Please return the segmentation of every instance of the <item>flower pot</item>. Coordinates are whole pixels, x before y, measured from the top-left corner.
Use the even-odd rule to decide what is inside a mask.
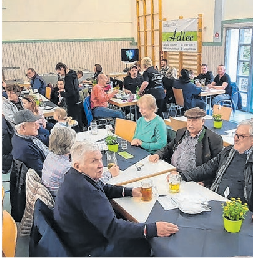
[[[222,128],[222,121],[215,121],[214,119],[214,128],[218,129]]]
[[[236,233],[238,233],[240,230],[242,224],[242,220],[234,221],[228,219],[224,217],[224,227],[227,232]]]
[[[118,148],[119,144],[116,144],[112,145],[108,145],[107,144],[108,148],[109,151],[118,152]]]

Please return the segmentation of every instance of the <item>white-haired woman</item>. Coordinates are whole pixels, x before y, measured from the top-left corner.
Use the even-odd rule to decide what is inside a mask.
[[[50,152],[47,156],[44,162],[42,172],[42,179],[43,183],[49,190],[54,197],[56,196],[59,188],[63,181],[65,173],[68,171],[71,166],[70,157],[70,150],[75,141],[76,136],[76,132],[70,128],[62,127],[57,127],[52,129],[51,134],[49,137],[49,148]]]
[[[164,105],[165,100],[164,99],[166,95],[163,86],[162,80],[163,76],[152,66],[152,62],[150,58],[148,57],[144,57],[141,61],[141,65],[144,71],[143,74],[143,80],[144,80],[139,91],[140,94],[144,93],[153,95],[155,97],[157,106],[158,108],[157,114],[161,117],[163,117],[162,113]]]
[[[156,103],[156,99],[150,94],[146,94],[140,98],[137,103],[140,112],[142,117],[138,119],[136,128],[134,136],[131,145],[140,146],[144,149],[151,153],[153,153],[167,145],[167,131],[166,126],[163,119],[156,114],[157,108]]]

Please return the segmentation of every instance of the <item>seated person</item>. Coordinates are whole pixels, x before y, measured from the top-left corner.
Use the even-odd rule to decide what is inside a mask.
[[[124,113],[120,110],[109,109],[108,106],[108,102],[117,92],[118,94],[118,90],[114,90],[113,92],[106,94],[103,88],[107,86],[107,79],[106,75],[102,74],[98,74],[98,84],[93,87],[91,94],[91,107],[93,110],[93,116],[96,117],[106,118],[110,117],[115,118],[124,118]]]
[[[76,136],[76,132],[71,129],[63,127],[57,127],[53,129],[49,138],[49,153],[46,158],[43,165],[42,174],[42,180],[43,184],[47,187],[53,196],[56,197],[59,188],[63,181],[64,176],[71,166],[70,157],[70,150],[75,141]]]
[[[94,73],[93,80],[95,80],[98,84],[98,76],[99,74],[103,74],[102,70],[102,66],[99,64],[95,64],[94,67]]]
[[[36,138],[39,138],[47,147],[49,143],[49,132],[46,128],[47,121],[45,119],[43,114],[43,110],[36,105],[36,102],[32,95],[31,97],[29,94],[29,96],[25,96],[22,98],[22,102],[24,109],[27,109],[33,112],[33,114],[39,116],[39,120],[37,122],[39,123],[38,136],[40,136]]]
[[[194,71],[193,70],[189,70],[189,74],[190,82],[194,83]]]
[[[127,93],[128,93],[136,94],[136,90],[138,86],[140,88],[143,81],[143,80],[142,76],[138,76],[137,71],[137,67],[138,66],[134,65],[130,67],[130,75],[125,77],[123,83],[124,87],[124,91]]]
[[[166,104],[175,103],[176,103],[173,90],[172,91],[172,87],[174,87],[174,82],[177,77],[177,72],[175,68],[173,67],[169,67],[166,72],[165,76],[162,79],[162,84],[163,82],[164,89],[166,93],[165,102],[166,100],[165,107],[166,105]],[[167,111],[167,107],[166,107],[164,111]]]
[[[26,75],[27,75],[27,76],[31,81],[31,87],[33,90],[37,89],[39,93],[43,95],[44,96],[45,96],[46,88],[46,84],[44,80],[39,76],[33,68],[29,68]]]
[[[59,108],[59,107],[54,109],[54,116],[53,116],[55,121],[56,121],[58,122],[54,125],[54,129],[56,127],[69,127],[70,129],[70,124],[72,120],[72,117],[67,117],[67,112],[63,108]]]
[[[146,238],[150,238],[158,236],[168,236],[178,231],[178,227],[173,224],[165,222],[147,223],[134,223],[117,218],[109,200],[113,198],[128,197],[141,197],[140,188],[129,188],[121,186],[113,186],[99,181],[103,172],[103,168],[102,155],[97,146],[87,141],[77,142],[71,147],[72,166],[65,175],[64,180],[58,191],[54,208],[54,218],[62,231],[62,235],[65,240],[65,244],[74,257],[94,256],[99,257],[150,256],[150,247]]]
[[[5,89],[6,87],[6,83],[3,79],[2,82],[2,96],[7,99],[8,99],[8,96]]]
[[[6,120],[10,122],[13,126],[15,125],[14,120],[14,116],[18,111],[23,109],[21,98],[19,98],[20,93],[20,89],[18,85],[14,84],[12,84],[6,86],[6,91],[8,98],[9,99],[2,98],[2,112],[4,115]]]
[[[65,83],[64,79],[59,79],[57,83],[57,86],[52,89],[50,101],[51,101],[55,104],[60,107],[62,107],[66,108],[66,104],[65,91],[64,87]]]
[[[229,193],[228,198],[240,198],[244,202],[248,203],[250,211],[253,211],[253,135],[253,120],[244,120],[238,126],[234,138],[234,145],[226,147],[215,157],[204,164],[189,170],[183,170],[181,173],[183,179],[187,181],[199,181],[209,179],[213,179],[211,190],[223,196],[225,191],[229,187]]]
[[[43,164],[45,159],[49,152],[48,147],[40,140],[36,137],[38,134],[39,125],[37,122],[40,116],[36,116],[29,110],[25,110],[18,111],[14,116],[16,133],[12,136],[12,147],[13,147],[12,151],[13,159],[22,161],[27,167],[35,170],[41,178]]]
[[[196,78],[195,76],[194,80],[198,79],[200,81],[197,83],[195,83],[197,87],[201,87],[201,83],[200,82],[201,80],[205,82],[205,86],[207,86],[207,85],[212,83],[214,79],[214,77],[212,73],[212,71],[208,71],[207,64],[202,64],[201,67],[201,74],[199,74]]]
[[[139,61],[135,61],[137,62],[133,62],[135,63],[133,64],[137,66],[137,75],[140,76],[141,76],[141,63]]]
[[[207,113],[205,111],[197,107],[187,110],[184,115],[187,117],[187,128],[180,129],[177,131],[175,139],[171,141],[168,145],[161,150],[157,151],[155,154],[150,156],[149,159],[152,162],[156,162],[160,159],[162,159],[176,167],[180,171],[186,171],[190,170],[207,162],[211,159],[217,156],[221,151],[223,147],[223,141],[220,135],[217,134],[212,131],[204,126],[204,117]],[[206,181],[205,185],[208,186],[210,182],[208,184]]]
[[[137,105],[139,106],[139,110],[142,116],[142,117],[138,119],[134,136],[132,142],[131,140],[131,145],[140,146],[144,149],[151,153],[153,153],[158,150],[163,148],[167,143],[167,131],[166,126],[163,119],[156,114],[157,109],[156,100],[151,94],[145,94],[138,100]]]
[[[229,75],[225,73],[226,70],[224,65],[219,65],[217,71],[218,74],[217,75],[212,83],[208,85],[209,88],[214,89],[221,90],[225,90],[225,94],[220,94],[216,96],[216,97],[212,99],[212,107],[214,104],[218,104],[220,101],[224,100],[231,99],[232,91],[231,80]]]
[[[179,80],[174,81],[174,87],[177,89],[182,89],[184,100],[184,108],[187,110],[196,107],[198,107],[205,110],[206,108],[206,103],[202,100],[194,97],[194,95],[199,95],[201,92],[201,88],[196,86],[194,83],[190,82],[189,71],[186,69],[182,69],[181,71],[181,75],[179,78]]]
[[[83,72],[79,70],[77,73],[77,76],[79,84],[82,84],[84,80],[85,80],[83,76]]]

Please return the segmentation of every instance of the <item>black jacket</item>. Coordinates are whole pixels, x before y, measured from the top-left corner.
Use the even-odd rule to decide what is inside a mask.
[[[205,132],[205,133],[202,139],[198,141],[197,145],[196,146],[196,166],[199,166],[216,156],[222,149],[223,147],[223,141],[220,135],[217,134],[210,130],[204,126]],[[168,145],[161,150],[160,150],[155,153],[158,154],[161,159],[163,159],[168,162],[171,163],[171,157],[174,152],[179,144],[181,143],[182,139],[185,135],[187,130],[188,129],[184,128],[177,131],[175,139],[171,141]]]
[[[77,75],[75,71],[71,70],[69,70],[69,71],[65,76],[64,81],[65,79],[65,86],[64,86],[66,94],[66,102],[67,106],[70,106],[79,102],[79,85]]]
[[[210,84],[213,82],[214,78],[213,73],[212,75],[212,71],[207,71],[207,73],[205,74],[200,74],[196,77],[193,79],[200,79],[198,80],[205,79],[205,85]]]
[[[185,172],[181,173],[184,180],[190,181],[194,181],[198,182],[199,181],[211,179],[214,180],[219,169],[223,166],[226,161],[226,160],[229,155],[229,153],[233,146],[229,146],[225,148],[217,155],[217,156],[210,160],[206,163],[190,171]],[[253,154],[251,154],[248,161],[246,163],[244,171],[244,176],[246,177],[247,176],[251,177],[251,182],[250,182],[244,185],[248,186],[248,190],[245,191],[249,191],[247,195],[248,201],[248,203],[250,211],[253,211],[253,192],[252,194],[253,188]]]
[[[6,173],[11,167],[13,157],[11,153],[12,149],[12,145],[11,140],[14,133],[13,127],[11,125],[5,118],[3,114],[2,115],[2,169],[3,173]]]

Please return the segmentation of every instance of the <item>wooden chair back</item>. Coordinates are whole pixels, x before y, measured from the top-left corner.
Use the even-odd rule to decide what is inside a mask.
[[[46,90],[45,97],[50,100],[51,96],[51,87],[46,87]]]
[[[174,117],[170,117],[171,123],[170,125],[174,131],[178,131],[176,130],[181,129],[187,127],[187,123],[188,122],[179,120],[172,118]]]
[[[182,89],[177,89],[173,87],[172,88],[176,102],[176,104],[182,107],[184,107],[184,99]]]
[[[213,109],[213,114],[221,114],[221,118],[224,120],[230,121],[229,120],[231,115],[232,109],[231,107],[219,106],[221,105],[214,104]]]
[[[134,121],[122,119],[116,118],[115,129],[115,134],[128,141],[131,142],[133,138],[135,132],[136,126],[136,122]]]

